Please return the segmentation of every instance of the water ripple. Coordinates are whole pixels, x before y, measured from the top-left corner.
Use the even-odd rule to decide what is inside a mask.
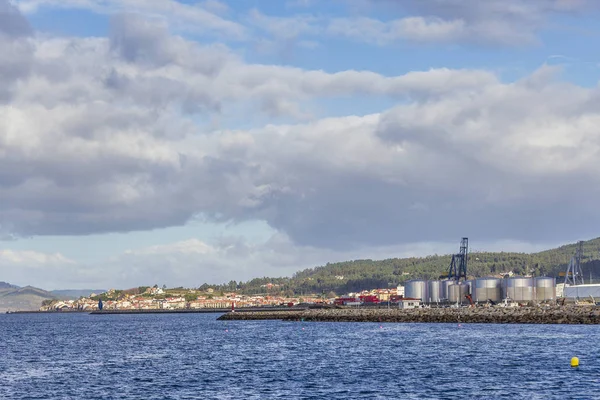
[[[424,324],[358,323],[321,323],[262,321],[217,321],[214,314],[92,316],[85,314],[29,314],[25,315],[0,315],[0,398],[7,399],[140,399],[386,399],[390,398],[413,399],[513,399],[517,398],[540,399],[596,398],[600,390],[600,362],[592,345],[600,339],[600,326],[542,325]],[[574,354],[581,359],[581,368],[571,369],[568,362]]]

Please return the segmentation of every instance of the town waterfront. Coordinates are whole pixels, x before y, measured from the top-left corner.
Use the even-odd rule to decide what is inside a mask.
[[[83,398],[106,399],[267,399],[271,398],[302,399],[371,399],[518,398],[541,399],[595,398],[600,391],[600,362],[594,344],[600,340],[600,325],[533,325],[374,323],[349,323],[262,321],[218,321],[215,314],[164,314],[95,316],[81,313],[0,315],[0,353],[0,399],[78,399]],[[568,364],[572,356],[579,356],[581,366],[573,370]]]

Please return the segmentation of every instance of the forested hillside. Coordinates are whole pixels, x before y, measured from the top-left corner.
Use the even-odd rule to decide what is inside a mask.
[[[298,272],[291,278],[258,278],[245,282],[231,282],[221,286],[206,285],[221,291],[238,290],[246,294],[269,293],[275,294],[284,293],[289,294],[328,293],[332,292],[339,294],[365,289],[393,287],[409,279],[424,278],[431,279],[447,273],[452,255],[439,256],[435,255],[421,258],[388,259],[384,260],[357,260],[335,263],[329,263],[324,266],[306,269]],[[518,275],[531,274],[538,276],[544,275],[555,276],[565,270],[576,249],[576,244],[569,244],[558,248],[537,253],[477,252],[469,253],[468,264],[468,275],[473,276],[482,276],[495,275],[511,271]],[[583,272],[587,283],[591,272],[594,278],[600,280],[600,263],[599,258],[600,238],[584,242]],[[270,289],[264,286],[272,283]]]

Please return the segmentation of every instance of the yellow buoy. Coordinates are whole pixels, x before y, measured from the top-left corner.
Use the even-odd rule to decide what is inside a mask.
[[[578,357],[572,357],[571,362],[571,367],[578,367],[579,365],[579,361]]]

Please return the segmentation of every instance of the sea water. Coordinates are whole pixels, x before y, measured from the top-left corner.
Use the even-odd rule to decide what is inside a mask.
[[[341,323],[258,321],[217,321],[218,314],[110,315],[64,314],[2,314],[0,318],[0,399],[401,399],[520,399],[585,399],[600,398],[600,326],[548,325]],[[580,368],[570,368],[570,360],[574,355],[580,358]]]

